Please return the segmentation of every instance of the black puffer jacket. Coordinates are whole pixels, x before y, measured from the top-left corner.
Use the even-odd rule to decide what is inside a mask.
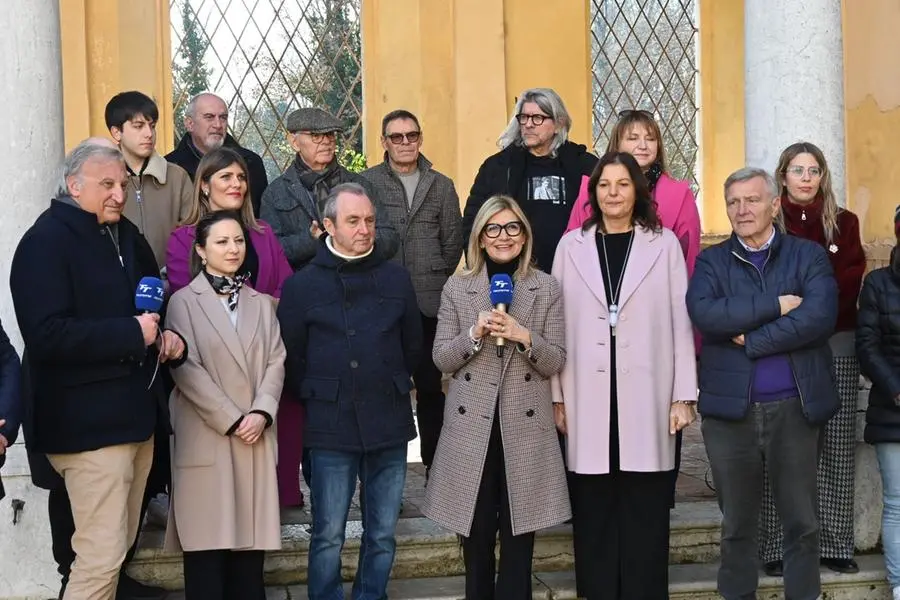
[[[866,418],[865,441],[871,443],[900,443],[900,405],[895,400],[900,394],[900,260],[896,247],[891,256],[891,266],[873,271],[865,278],[859,302],[858,323],[856,337],[856,347],[862,373],[872,381]]]

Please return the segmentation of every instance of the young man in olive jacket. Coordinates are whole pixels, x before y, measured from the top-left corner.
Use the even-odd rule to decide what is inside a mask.
[[[309,451],[313,526],[309,554],[308,594],[311,600],[342,598],[341,557],[347,513],[359,478],[365,515],[354,597],[365,589],[366,597],[384,598],[394,557],[395,533],[406,475],[407,443],[416,437],[410,401],[411,381],[422,352],[421,320],[414,289],[405,268],[380,256],[375,249],[375,209],[364,188],[352,182],[335,186],[323,204],[323,223],[326,233],[319,242],[318,252],[311,262],[287,281],[277,311],[287,352],[287,385],[307,408],[304,442]]]

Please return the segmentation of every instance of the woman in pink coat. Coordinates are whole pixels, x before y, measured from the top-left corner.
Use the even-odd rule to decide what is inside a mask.
[[[222,210],[234,210],[239,212],[248,235],[247,251],[242,270],[250,273],[248,285],[258,292],[280,299],[283,284],[293,271],[274,232],[268,224],[254,218],[245,161],[238,153],[226,146],[205,154],[199,165],[195,177],[194,204],[184,222],[170,236],[167,247],[166,268],[168,280],[172,294],[187,286],[191,281],[190,258],[194,252],[196,225],[207,213]],[[302,507],[304,502],[299,482],[302,450],[303,409],[300,403],[286,396],[280,404],[277,417],[278,463],[277,469],[280,501],[283,507]]]
[[[621,599],[668,598],[669,505],[675,457],[675,434],[694,421],[697,388],[692,329],[685,302],[688,279],[680,243],[671,231],[661,227],[646,182],[632,154],[611,152],[602,157],[589,181],[591,215],[582,227],[566,234],[559,243],[552,272],[562,286],[568,361],[552,386],[556,426],[567,435],[567,463],[570,473],[576,577],[579,597]]]

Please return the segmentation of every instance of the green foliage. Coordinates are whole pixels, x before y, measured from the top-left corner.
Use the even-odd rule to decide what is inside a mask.
[[[195,13],[191,7],[190,0],[183,0],[181,7],[181,15],[183,35],[180,48],[181,64],[173,63],[174,87],[173,91],[176,110],[175,117],[176,143],[184,133],[184,127],[183,123],[184,111],[188,99],[199,93],[209,90],[209,78],[212,70],[206,66],[205,54],[210,42],[203,33]]]
[[[339,148],[337,154],[339,164],[351,172],[358,173],[364,170],[368,167],[365,155],[356,151],[351,147],[345,147],[343,148]]]

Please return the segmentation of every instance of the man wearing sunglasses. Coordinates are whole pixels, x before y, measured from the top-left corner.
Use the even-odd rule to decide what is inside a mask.
[[[385,151],[383,162],[361,173],[377,190],[392,224],[400,237],[401,249],[394,258],[410,271],[422,319],[425,352],[418,368],[413,375],[416,386],[416,415],[420,437],[422,462],[428,476],[443,423],[444,397],[441,384],[441,373],[434,365],[431,353],[437,326],[437,312],[443,287],[449,277],[455,270],[461,257],[463,243],[459,199],[453,183],[449,178],[433,169],[431,163],[420,153],[423,137],[417,116],[405,110],[394,110],[383,118],[381,143]]]
[[[296,272],[316,256],[319,245],[317,240],[324,234],[323,209],[331,189],[342,183],[356,183],[362,185],[375,208],[376,216],[374,253],[385,259],[392,259],[399,249],[399,238],[384,209],[377,193],[366,179],[339,164],[336,151],[339,132],[344,131],[344,123],[321,108],[300,108],[290,113],[285,122],[289,142],[296,153],[296,158],[283,174],[271,183],[262,197],[261,218],[270,225],[280,241],[286,256]]]
[[[533,227],[534,247],[533,253],[539,269],[550,272],[557,244],[564,233],[583,178],[588,178],[598,160],[584,145],[575,144],[567,139],[572,120],[557,92],[547,88],[533,88],[523,92],[518,99],[513,116],[498,142],[501,150],[486,159],[480,168],[465,206],[463,221],[463,239],[468,239],[474,218],[482,204],[493,195],[502,194],[516,198]]]

